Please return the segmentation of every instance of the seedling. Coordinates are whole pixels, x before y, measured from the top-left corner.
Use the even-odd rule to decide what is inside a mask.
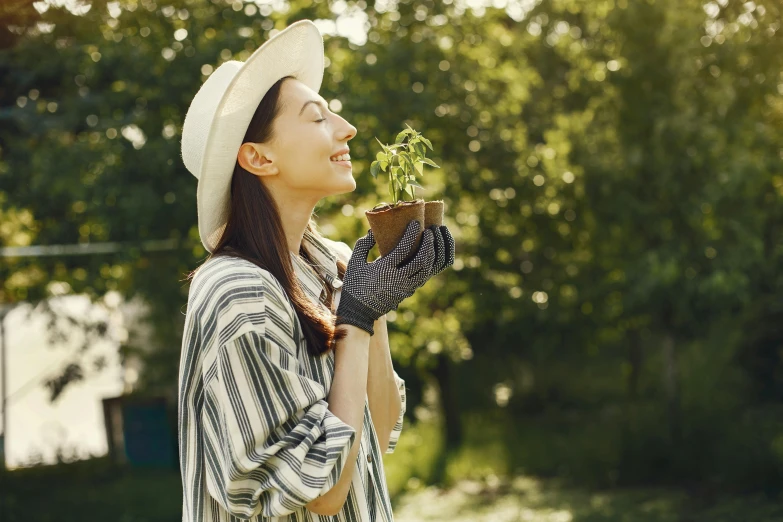
[[[416,181],[423,176],[423,168],[424,164],[437,168],[441,168],[426,156],[427,147],[432,150],[431,142],[421,134],[406,124],[407,129],[403,130],[396,136],[395,143],[391,145],[384,144],[376,137],[383,150],[376,155],[376,160],[372,162],[370,171],[375,180],[381,172],[388,174],[388,185],[389,193],[392,199],[392,204],[381,203],[374,208],[382,206],[396,207],[406,201],[416,201],[415,188],[426,190]]]

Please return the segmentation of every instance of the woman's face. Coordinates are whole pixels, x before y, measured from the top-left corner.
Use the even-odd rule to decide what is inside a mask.
[[[273,124],[274,138],[267,143],[244,143],[240,149],[238,159],[243,167],[261,178],[277,197],[309,200],[316,202],[324,197],[353,191],[356,187],[350,162],[335,162],[329,159],[348,148],[347,142],[356,135],[357,130],[343,118],[329,110],[325,99],[297,79],[287,79],[281,84],[280,99],[280,110]]]

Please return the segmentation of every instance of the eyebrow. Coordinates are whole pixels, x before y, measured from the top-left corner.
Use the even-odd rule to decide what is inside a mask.
[[[314,103],[320,106],[326,106],[326,103],[322,100],[310,100],[306,102],[305,102],[300,111],[299,115],[301,116],[301,115],[308,104]]]

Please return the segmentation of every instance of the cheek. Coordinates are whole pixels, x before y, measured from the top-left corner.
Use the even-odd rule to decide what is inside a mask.
[[[327,188],[331,186],[339,173],[329,159],[329,150],[321,151],[315,147],[310,147],[306,149],[300,149],[298,153],[291,156],[288,165],[288,180],[291,185],[303,188],[311,188],[320,187]]]
[[[289,150],[285,162],[285,168],[287,173],[295,183],[301,183],[313,180],[323,176],[324,170],[331,167],[328,152],[324,152],[321,147],[315,145],[315,141],[303,135],[301,141]]]
[[[298,133],[296,139],[286,143],[282,167],[289,186],[300,187],[312,187],[320,185],[328,185],[339,173],[329,159],[331,153],[334,149],[334,143],[326,127],[321,124],[313,124],[312,129],[307,126],[290,131]]]
[[[334,146],[330,137],[322,123],[320,124],[312,124],[321,126],[314,129],[310,129],[300,135],[296,145],[291,151],[291,158],[295,161],[302,163],[307,163],[310,165],[327,163]]]

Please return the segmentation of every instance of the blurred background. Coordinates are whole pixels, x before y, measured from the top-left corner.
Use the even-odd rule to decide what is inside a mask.
[[[0,285],[4,458],[0,499],[3,521],[172,521],[181,517],[181,485],[175,453],[177,373],[188,284],[184,275],[206,259],[196,227],[196,181],[180,161],[180,133],[186,109],[199,86],[223,60],[245,60],[260,44],[296,19],[311,18],[325,36],[327,64],[321,93],[359,132],[350,144],[357,190],[322,201],[315,211],[324,234],[351,245],[369,228],[363,213],[388,197],[385,183],[368,172],[376,152],[408,124],[432,141],[437,169],[426,168],[420,198],[446,201],[445,221],[457,240],[456,263],[388,316],[395,368],[408,386],[405,426],[396,452],[383,457],[396,518],[401,521],[783,521],[783,7],[779,0],[740,1],[648,0],[272,0],[179,0],[59,1],[1,0],[0,5]]]

